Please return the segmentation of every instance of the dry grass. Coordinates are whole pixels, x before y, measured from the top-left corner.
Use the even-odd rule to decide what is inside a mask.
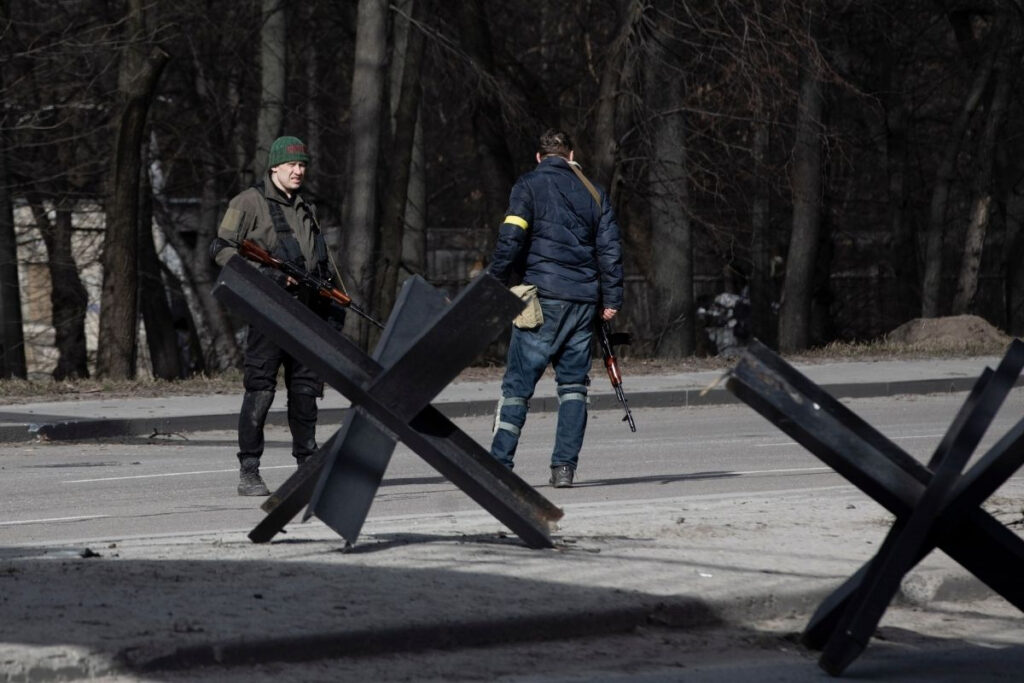
[[[200,377],[172,382],[148,379],[121,381],[89,379],[70,382],[10,380],[0,380],[0,402],[8,404],[65,400],[69,401],[108,398],[227,394],[240,394],[242,390],[241,372],[234,370],[212,377]],[[858,343],[836,343],[786,357],[791,363],[819,363],[839,361],[869,361],[903,359],[942,359],[987,356],[1002,356],[1009,340],[976,338],[946,339],[909,344],[886,341]],[[631,357],[624,348],[620,364],[626,375],[639,375],[722,370],[732,367],[734,360],[718,357],[692,357],[681,359],[658,359]],[[490,365],[465,368],[457,381],[500,380],[504,367]],[[603,364],[597,359],[592,373],[595,377],[604,375]]]
[[[834,342],[823,347],[806,351],[790,357],[790,361],[809,362],[858,361],[908,359],[944,359],[989,356],[1000,356],[1005,353],[1009,340],[965,339],[954,340],[941,339],[908,344],[886,340],[881,341],[858,343]]]
[[[237,394],[241,392],[241,372],[230,371],[214,377],[197,377],[173,382],[153,379],[123,380],[86,379],[58,382],[51,380],[24,380],[16,379],[0,380],[0,400],[7,404],[65,400],[69,401],[124,397],[145,397],[181,395]]]

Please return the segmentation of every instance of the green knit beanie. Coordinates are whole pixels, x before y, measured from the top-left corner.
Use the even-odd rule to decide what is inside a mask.
[[[303,162],[309,164],[310,157],[306,146],[298,137],[288,136],[278,137],[272,144],[269,152],[268,167],[272,168],[280,164],[287,162]]]

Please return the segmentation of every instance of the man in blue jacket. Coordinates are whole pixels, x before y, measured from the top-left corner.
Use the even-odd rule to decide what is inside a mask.
[[[548,130],[540,137],[537,155],[538,166],[518,179],[511,192],[508,211],[501,226],[489,272],[507,285],[514,270],[522,274],[522,283],[536,286],[544,321],[532,329],[513,327],[502,386],[502,396],[497,408],[491,454],[510,469],[535,388],[549,363],[554,368],[559,402],[557,429],[551,460],[551,484],[560,488],[572,486],[586,427],[589,378],[595,315],[610,321],[623,306],[623,282],[620,234],[607,193],[590,183],[574,161],[572,141],[565,131]]]

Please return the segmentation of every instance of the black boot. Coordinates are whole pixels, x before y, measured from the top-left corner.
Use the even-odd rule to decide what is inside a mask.
[[[241,459],[240,474],[240,480],[237,489],[238,495],[243,496],[267,496],[271,493],[259,473],[259,458],[246,457]]]

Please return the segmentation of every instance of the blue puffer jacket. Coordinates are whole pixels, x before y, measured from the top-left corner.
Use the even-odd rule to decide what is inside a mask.
[[[600,303],[604,307],[621,310],[623,299],[623,281],[620,234],[608,196],[602,189],[598,188],[602,203],[599,211],[592,195],[562,157],[552,156],[544,158],[536,168],[520,177],[511,191],[508,211],[499,232],[494,254],[488,271],[507,285],[513,270],[523,269],[522,282],[535,285],[542,297],[589,303]]]

